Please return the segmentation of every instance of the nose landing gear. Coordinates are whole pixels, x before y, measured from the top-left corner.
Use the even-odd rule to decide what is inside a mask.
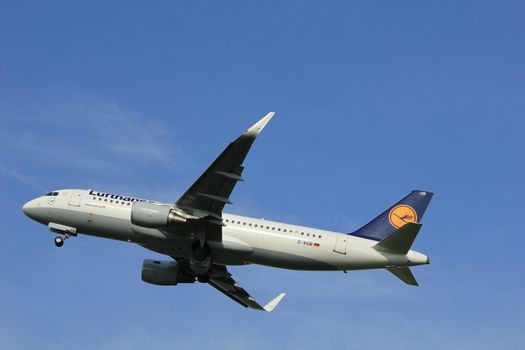
[[[56,246],[57,247],[61,247],[64,243],[64,241],[62,237],[58,236],[56,238],[55,236],[54,242]]]
[[[58,236],[55,237],[54,242],[56,247],[62,247],[64,243],[64,241],[70,237],[70,235],[69,234],[65,234],[64,237]]]
[[[55,246],[59,247],[63,246],[65,240],[69,238],[71,236],[76,236],[77,234],[77,229],[74,227],[66,226],[61,224],[50,222],[48,225],[50,231],[64,236],[56,236],[54,240]]]

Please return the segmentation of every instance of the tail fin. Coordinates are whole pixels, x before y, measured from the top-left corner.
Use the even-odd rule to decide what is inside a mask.
[[[410,193],[405,197],[364,226],[357,230],[348,234],[360,237],[380,241],[389,236],[401,227],[410,222],[420,222],[429,203],[434,193],[416,190]]]

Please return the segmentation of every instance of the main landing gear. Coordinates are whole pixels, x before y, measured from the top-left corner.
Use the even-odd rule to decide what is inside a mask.
[[[70,235],[69,234],[65,234],[64,237],[60,236],[56,236],[54,240],[56,247],[62,247],[64,243],[64,241],[70,237]]]
[[[192,252],[190,256],[190,267],[193,272],[198,276],[204,275],[210,270],[211,266],[211,251],[207,243],[201,246],[199,242],[195,242]],[[206,279],[203,276],[202,279]]]

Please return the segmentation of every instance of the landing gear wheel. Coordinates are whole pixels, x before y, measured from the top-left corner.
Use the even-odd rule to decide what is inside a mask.
[[[203,283],[208,283],[210,279],[210,277],[208,273],[206,273],[206,274],[198,276],[197,277],[198,282]]]
[[[62,237],[58,236],[56,238],[55,236],[54,242],[57,247],[62,247],[64,243],[64,239]]]
[[[202,247],[198,246],[193,252],[194,255],[196,260],[201,261],[205,260],[208,256],[210,252],[209,251],[209,247],[206,245]]]
[[[190,268],[197,276],[201,276],[205,274],[210,270],[211,266],[211,252],[209,247],[206,243],[203,247],[197,241],[193,248],[192,252],[190,256]],[[203,277],[198,280],[201,281],[202,278],[203,282],[206,279]]]

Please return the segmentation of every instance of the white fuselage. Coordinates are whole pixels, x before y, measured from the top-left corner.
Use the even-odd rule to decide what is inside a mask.
[[[377,241],[362,238],[340,233],[260,219],[223,213],[222,242],[210,242],[214,264],[237,265],[252,263],[289,269],[308,270],[345,270],[379,268],[394,266],[412,266],[428,263],[428,257],[412,250],[406,255],[386,254],[373,249]],[[156,252],[178,258],[189,258],[195,237],[191,234],[171,230],[144,228],[131,223],[131,214],[134,198],[121,196],[107,197],[97,197],[94,191],[70,189],[57,191],[59,195],[38,197],[24,205],[24,212],[38,222],[54,227],[68,227],[71,233],[78,233],[135,243]]]

